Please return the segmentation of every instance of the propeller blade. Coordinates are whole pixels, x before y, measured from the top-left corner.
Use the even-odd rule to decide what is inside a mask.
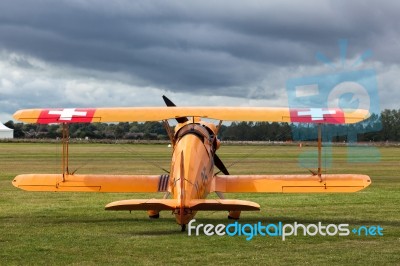
[[[175,107],[176,105],[168,98],[164,95],[162,96],[165,103],[168,107]],[[176,118],[176,120],[178,123],[184,123],[188,121],[189,120],[185,117],[180,117]]]
[[[224,164],[221,160],[217,154],[214,154],[214,163],[215,165],[223,174],[228,175],[229,175],[229,173]]]
[[[168,107],[175,107],[176,105],[168,98],[164,95],[162,97],[165,103]]]

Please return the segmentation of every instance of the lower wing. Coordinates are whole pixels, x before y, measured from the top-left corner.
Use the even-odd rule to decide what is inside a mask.
[[[350,174],[324,174],[320,177],[316,175],[219,175],[215,176],[213,185],[212,186],[212,191],[225,192],[264,192],[287,193],[313,193],[354,192],[364,189],[371,184],[370,177],[366,175]]]
[[[169,180],[169,175],[88,175],[65,175],[63,178],[63,174],[26,174],[22,175],[18,175],[13,181],[13,185],[18,188],[29,191],[36,191],[75,192],[163,192],[167,191]]]

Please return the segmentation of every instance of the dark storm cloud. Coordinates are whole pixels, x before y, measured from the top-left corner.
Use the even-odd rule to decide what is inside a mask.
[[[9,1],[0,2],[0,48],[10,52],[16,52],[39,58],[48,62],[101,71],[106,75],[110,72],[120,72],[126,74],[128,83],[134,81],[136,85],[153,86],[173,91],[195,91],[206,94],[249,96],[249,92],[239,88],[254,86],[264,78],[266,72],[278,67],[317,64],[314,53],[321,51],[331,58],[337,58],[339,54],[337,40],[341,38],[349,38],[349,57],[368,49],[374,50],[375,60],[392,62],[400,59],[395,50],[398,46],[399,29],[398,15],[399,5],[392,1],[369,2],[365,1],[248,1],[244,2],[222,1],[217,2],[211,1],[188,2],[184,1]],[[28,62],[15,62],[29,67]]]

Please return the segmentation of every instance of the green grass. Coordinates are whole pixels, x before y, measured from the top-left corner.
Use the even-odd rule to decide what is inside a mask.
[[[203,235],[196,237],[182,233],[173,216],[168,212],[163,212],[159,220],[149,220],[144,212],[106,212],[103,207],[108,203],[120,199],[162,197],[160,194],[40,193],[20,191],[12,186],[11,181],[15,175],[25,173],[56,173],[60,171],[60,146],[55,144],[15,143],[0,143],[0,265],[41,264],[82,264],[86,265],[109,264],[217,264],[301,264],[324,265],[331,264],[362,265],[395,265],[400,263],[400,177],[400,148],[392,147],[379,148],[382,161],[366,163],[348,163],[346,147],[334,147],[332,167],[326,170],[331,173],[360,173],[370,175],[373,182],[370,187],[358,193],[346,194],[226,194],[231,198],[251,200],[261,204],[261,212],[242,212],[241,223],[254,223],[260,221],[264,223],[314,223],[333,224],[348,223],[350,227],[379,225],[384,228],[384,236],[310,237],[306,236],[289,237],[285,242],[278,237],[255,237],[250,241],[246,241],[244,236],[220,236],[207,237]],[[94,144],[72,144],[71,149],[71,170],[78,168],[78,173],[155,174],[163,172],[153,164],[169,169],[171,150],[164,145]],[[278,174],[307,173],[308,170],[298,166],[297,159],[300,153],[316,149],[311,147],[281,146],[231,146],[222,146],[219,154],[227,166],[233,164],[229,169],[232,174]],[[225,212],[199,212],[196,217],[197,223],[228,224]]]

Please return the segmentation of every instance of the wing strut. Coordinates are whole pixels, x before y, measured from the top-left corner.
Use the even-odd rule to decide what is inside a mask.
[[[62,176],[63,180],[61,181],[65,182],[65,176],[69,174],[69,170],[68,166],[69,160],[69,128],[67,123],[63,123],[62,126],[62,144],[63,148],[62,159]]]
[[[322,170],[321,165],[322,167],[322,160],[321,162],[322,156],[322,135],[321,124],[318,124],[318,168],[317,172],[319,179],[320,177],[320,182],[322,182],[321,176],[322,174]]]
[[[173,133],[168,122],[168,120],[163,120],[163,125],[165,129],[167,132],[169,138],[171,142],[173,147],[175,146],[174,134]]]
[[[318,125],[318,167],[317,174],[319,178],[319,182],[323,183],[322,176],[322,125],[320,122]],[[326,190],[326,178],[324,184]]]

